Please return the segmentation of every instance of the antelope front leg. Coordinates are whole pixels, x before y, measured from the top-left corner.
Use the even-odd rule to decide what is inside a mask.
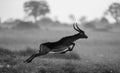
[[[69,49],[68,49],[64,51],[60,52],[60,54],[65,54],[68,50],[69,52],[70,46],[69,48],[68,46]]]
[[[75,43],[72,43],[72,47],[70,48],[69,46],[68,51],[72,51],[75,46]]]
[[[60,52],[60,54],[63,54],[67,52],[68,51],[72,51],[75,46],[75,43],[72,43],[72,47],[69,46],[67,50]]]
[[[60,54],[63,54],[67,52],[68,51],[72,51],[75,45],[76,44],[71,44],[74,46],[70,47],[70,45],[67,50],[60,52]]]

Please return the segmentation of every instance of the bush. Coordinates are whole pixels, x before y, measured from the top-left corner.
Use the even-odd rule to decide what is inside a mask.
[[[34,49],[28,47],[26,50],[21,50],[16,52],[17,55],[22,56],[28,56],[33,54],[34,53],[35,53]]]
[[[35,52],[34,49],[28,47],[26,50],[14,51],[8,50],[10,49],[0,48],[0,56],[15,56],[13,55],[26,56],[31,55]]]
[[[14,53],[14,52],[8,49],[2,48],[0,48],[0,56],[4,56],[13,55]]]
[[[32,22],[28,22],[22,21],[20,22],[15,26],[11,29],[38,29],[39,27],[40,26]]]

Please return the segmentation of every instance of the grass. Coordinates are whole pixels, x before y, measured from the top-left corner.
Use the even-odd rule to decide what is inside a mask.
[[[30,48],[23,51],[17,51],[17,53],[14,51],[13,51],[6,49],[0,48],[0,52],[2,53],[3,50],[4,55],[1,54],[0,60],[0,65],[4,65],[4,67],[0,67],[0,73],[120,73],[120,63],[118,62],[112,63],[114,62],[98,62],[90,61],[89,59],[85,59],[81,58],[82,59],[70,58],[72,59],[66,58],[64,55],[64,58],[59,57],[59,58],[54,57],[54,59],[52,55],[52,59],[50,56],[36,58],[31,62],[33,63],[26,63],[22,62],[27,58],[28,58],[28,56],[34,52]],[[71,57],[76,57],[76,54],[78,57],[78,54],[73,53],[70,55],[74,55]],[[23,53],[28,53],[25,55],[20,55]],[[32,53],[31,52],[27,52],[28,50],[32,51]],[[15,55],[16,57],[11,56],[11,55]],[[66,56],[68,56],[69,57],[67,53]]]
[[[0,48],[0,56],[8,55],[12,55],[14,53],[12,51],[4,48]]]
[[[87,63],[85,64],[84,62],[84,64],[81,62],[77,60],[72,60],[56,59],[46,59],[48,58],[44,59],[40,58],[41,59],[36,59],[33,63],[27,64],[21,63],[20,65],[19,63],[12,67],[6,68],[8,67],[4,67],[0,69],[0,72],[3,73],[3,72],[8,73],[120,73],[120,70],[119,69],[120,67],[116,67],[116,66],[109,64],[105,65],[107,64],[96,63],[98,64],[91,62],[93,63]]]
[[[23,63],[24,59],[25,60],[34,53],[37,52],[34,50],[39,47],[40,43],[46,42],[49,41],[54,41],[58,40],[62,37],[69,35],[75,34],[77,32],[71,31],[61,31],[50,31],[34,30],[17,30],[13,29],[15,30],[4,30],[0,31],[0,46],[6,48],[0,48],[0,73],[120,73],[120,61],[119,63],[120,57],[119,51],[120,43],[120,37],[119,39],[120,34],[119,31],[115,32],[97,32],[89,30],[86,31],[86,34],[90,37],[86,40],[79,40],[75,42],[76,44],[76,45],[73,52],[70,55],[69,51],[67,54],[62,55],[56,54],[57,55],[50,54],[43,56],[35,58],[32,62],[33,63]],[[97,59],[100,61],[91,60],[93,59]],[[109,59],[113,59],[112,61],[108,61]],[[102,58],[104,60],[102,60],[98,58]],[[1,67],[2,64],[5,67]],[[24,48],[29,47],[26,49]],[[50,34],[50,35],[48,34],[49,32]],[[7,48],[9,49],[4,49]]]

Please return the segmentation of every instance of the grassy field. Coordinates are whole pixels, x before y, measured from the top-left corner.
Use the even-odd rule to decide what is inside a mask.
[[[32,63],[24,63],[23,61],[28,57],[27,55],[23,56],[23,54],[17,54],[19,53],[23,53],[19,51],[19,52],[13,54],[13,50],[11,54],[7,54],[11,52],[10,51],[3,55],[0,55],[1,56],[3,57],[0,57],[0,73],[120,73],[120,62],[113,62],[115,61],[109,62],[111,61],[98,62],[87,59],[74,59],[74,57],[70,59],[56,58],[50,58],[50,55],[49,58],[45,57],[41,57],[40,59],[40,57],[33,60]],[[16,55],[14,56],[9,56],[11,55]],[[27,51],[26,53],[28,53]],[[71,55],[73,55],[72,53]]]
[[[36,58],[32,63],[28,64],[24,64],[22,61],[29,57],[33,52],[30,53],[30,54],[23,56],[25,55],[20,55],[20,53],[15,56],[5,57],[8,59],[7,62],[3,63],[5,61],[0,61],[1,64],[3,64],[7,65],[10,59],[10,63],[16,64],[14,66],[7,68],[9,67],[6,67],[0,68],[0,72],[13,73],[120,73],[119,69],[120,67],[120,61],[119,63],[120,57],[120,40],[119,35],[120,37],[120,31],[118,31],[100,32],[86,29],[86,34],[87,34],[89,38],[87,39],[81,39],[76,41],[76,45],[72,54],[69,53],[69,52],[65,55],[68,56],[64,59],[54,57],[56,58],[49,57],[51,58],[45,57],[44,59],[44,56],[39,58]],[[38,49],[40,43],[51,41],[56,41],[60,39],[62,37],[75,34],[77,32],[73,30],[70,27],[66,29],[70,29],[72,30],[54,31],[50,31],[48,30],[44,31],[39,29],[27,30],[0,30],[0,47],[7,48],[8,50],[17,51],[25,50],[27,48],[32,48],[35,52],[40,49]],[[68,59],[67,57],[77,57],[81,58],[76,60],[75,58]],[[3,60],[4,56],[0,58]],[[22,52],[22,54],[25,53],[27,52]]]
[[[32,29],[34,30],[4,30],[0,31],[0,46],[6,48],[10,49],[11,50],[23,50],[29,47],[34,49],[37,50],[39,49],[39,45],[42,43],[50,41],[48,42],[51,42],[56,41],[60,39],[65,36],[72,35],[78,32],[75,31],[71,28],[68,28],[72,30],[67,31],[45,31],[37,29],[36,30]],[[78,51],[76,52],[78,53],[82,56],[90,56],[90,58],[93,57],[93,59],[98,57],[111,57],[115,58],[115,57],[119,56],[120,50],[120,40],[119,35],[120,37],[120,31],[114,32],[110,31],[112,32],[97,32],[90,30],[86,30],[86,34],[87,34],[89,38],[87,39],[81,39],[76,41],[76,47],[75,45],[74,51]]]

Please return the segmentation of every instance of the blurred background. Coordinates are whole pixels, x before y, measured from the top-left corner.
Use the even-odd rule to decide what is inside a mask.
[[[13,51],[24,50],[28,48],[31,48],[35,50],[39,50],[39,46],[41,43],[48,42],[53,42],[58,40],[66,36],[72,35],[77,33],[73,28],[73,23],[76,22],[78,23],[80,28],[83,29],[88,36],[90,38],[86,39],[80,39],[76,41],[76,45],[73,51],[77,53],[81,56],[79,57],[84,57],[92,59],[103,59],[103,58],[115,60],[120,58],[120,37],[119,39],[120,33],[120,1],[118,0],[0,0],[0,46],[1,48],[5,48]]]

